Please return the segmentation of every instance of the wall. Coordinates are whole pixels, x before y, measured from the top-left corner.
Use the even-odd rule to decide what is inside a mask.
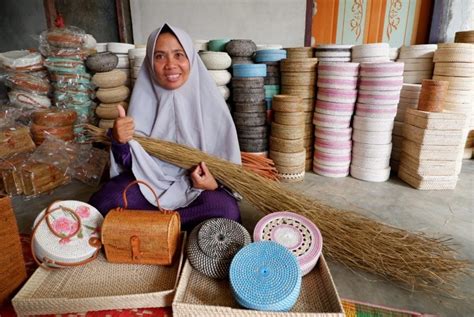
[[[306,0],[196,0],[192,1],[180,0],[130,0],[133,28],[133,35],[135,43],[144,44],[150,32],[166,22],[186,30],[195,39],[213,39],[217,38],[252,39],[257,43],[266,44],[281,44],[285,46],[304,46]]]
[[[46,21],[43,9],[43,1],[19,0],[2,0],[0,6],[0,52],[29,48],[37,48],[38,44],[39,34],[46,29]]]
[[[436,0],[433,19],[433,24],[430,33],[430,43],[454,42],[454,37],[456,32],[459,31],[474,30],[474,1],[470,0]]]
[[[330,1],[322,0],[314,0],[315,7],[312,26],[313,44],[360,44],[382,42],[388,43],[393,47],[421,43],[427,43],[433,5],[433,0],[334,0]]]

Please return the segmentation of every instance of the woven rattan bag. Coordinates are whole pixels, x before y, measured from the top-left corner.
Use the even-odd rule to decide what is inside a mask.
[[[171,265],[180,242],[180,217],[178,212],[162,209],[159,205],[157,195],[150,186],[144,182],[138,180],[130,183],[125,189],[123,193],[124,207],[118,207],[109,211],[105,218],[102,229],[102,242],[105,248],[106,257],[109,262],[118,263],[151,264],[164,265]],[[149,188],[153,193],[156,199],[158,210],[152,210],[148,211],[127,209],[128,205],[126,194],[128,189],[132,186],[139,183],[143,184]]]
[[[26,279],[26,272],[19,235],[16,219],[12,207],[10,197],[6,196],[0,195],[0,248],[3,252],[0,252],[0,304],[9,297],[14,290]]]

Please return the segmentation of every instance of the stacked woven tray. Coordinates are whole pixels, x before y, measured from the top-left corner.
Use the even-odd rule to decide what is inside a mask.
[[[314,50],[314,57],[318,58],[319,62],[351,62],[351,51],[352,45],[317,45]]]
[[[116,69],[125,73],[126,77],[125,85],[130,89],[131,88],[132,72],[133,67],[130,62],[129,55],[129,50],[136,49],[134,44],[112,42],[107,44],[107,51],[114,54],[118,57],[118,62],[115,68]]]
[[[455,33],[455,42],[458,43],[474,43],[474,30],[469,30],[467,31],[460,31]]]
[[[316,94],[316,85],[317,67],[318,59],[310,57],[313,48],[304,47],[300,48],[291,48],[288,58],[281,61],[281,94],[296,96],[302,98],[304,117],[303,128],[304,126],[304,146],[306,150],[306,164],[305,169],[310,171],[312,163],[312,157],[314,137],[314,128],[312,122],[314,107],[314,102]],[[302,56],[309,56],[304,58]]]
[[[306,153],[304,145],[304,124],[305,116],[303,110],[302,98],[297,96],[283,95],[275,95],[272,102],[273,108],[273,120],[271,129],[270,146],[270,157],[274,162],[278,173],[277,175],[281,182],[298,182],[304,180],[305,171]]]
[[[360,67],[360,77],[358,98],[356,108],[356,113],[353,123],[353,144],[351,168],[351,176],[365,181],[382,182],[388,180],[390,173],[390,157],[392,145],[392,132],[401,90],[403,83],[403,63],[393,62],[383,63],[362,63]]]
[[[405,64],[404,74],[403,75],[404,79],[404,83],[415,84],[420,84],[423,79],[430,79],[432,75],[433,71],[433,59],[434,53],[437,48],[437,44],[426,44],[422,45],[401,46],[399,56],[397,61]]]
[[[74,137],[73,125],[77,118],[77,113],[72,110],[43,110],[41,111],[37,111],[31,114],[32,123],[30,129],[34,141],[36,145],[40,145],[48,135],[50,135],[65,141],[72,141]]]
[[[264,79],[266,72],[266,64],[235,64],[233,67],[232,89],[233,109],[233,117],[237,130],[241,152],[260,153],[265,155],[268,150],[268,128],[266,122],[266,107],[265,102]]]
[[[146,55],[146,47],[140,47],[136,46],[135,48],[131,49],[129,49],[128,54],[129,61],[130,67],[130,77],[131,81],[130,84],[130,88],[133,89],[133,87],[138,77],[141,67],[144,62]]]
[[[356,63],[373,62],[390,62],[390,49],[389,44],[385,43],[372,43],[370,44],[366,44],[353,46],[352,48],[351,61]]]
[[[434,55],[435,68],[434,69],[433,79],[445,81],[449,82],[448,92],[446,96],[445,110],[464,113],[468,118],[463,137],[469,150],[462,150],[459,154],[459,159],[457,167],[459,173],[462,165],[462,157],[469,158],[472,156],[472,144],[466,141],[470,130],[474,130],[474,44],[468,43],[447,43],[438,45],[438,49]]]
[[[97,117],[100,118],[99,127],[107,129],[113,127],[114,120],[119,116],[117,106],[120,105],[126,110],[128,108],[128,104],[127,100],[130,94],[130,90],[127,85],[127,81],[129,81],[127,73],[121,69],[117,69],[117,66],[120,60],[116,55],[110,52],[106,52],[104,53],[99,53],[88,58],[87,63],[88,67],[95,73],[92,78],[94,85],[99,88],[96,93],[96,97],[99,99],[100,103],[96,110]]]
[[[412,109],[408,109],[405,115],[405,121],[403,129],[404,137],[398,175],[398,177],[417,189],[430,190],[455,189],[458,176],[456,169],[457,154],[462,146],[463,127],[467,117],[463,113],[447,112],[428,112]]]
[[[351,160],[351,136],[352,130],[350,126],[357,96],[357,85],[359,70],[359,63],[335,62],[321,62],[318,66],[319,77],[317,82],[318,90],[313,119],[313,123],[315,127],[315,134],[313,165],[313,171],[318,174],[329,177],[346,177],[349,173],[349,168]]]
[[[230,93],[230,89],[226,86],[232,78],[231,74],[228,70],[232,63],[231,58],[227,52],[204,51],[200,51],[199,55],[207,69],[209,70],[211,76],[215,81],[218,88],[225,100],[229,99]]]

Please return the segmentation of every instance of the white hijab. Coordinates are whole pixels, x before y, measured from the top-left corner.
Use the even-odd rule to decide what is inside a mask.
[[[237,164],[241,164],[241,156],[235,126],[226,104],[215,83],[194,48],[192,40],[188,34],[178,28],[166,24],[152,32],[148,38],[146,58],[141,68],[133,90],[127,115],[134,119],[136,133],[151,137],[186,145]],[[149,155],[136,140],[129,141],[132,158],[132,171],[136,179],[143,180],[152,186],[158,195],[160,204],[164,208],[173,210],[181,207],[185,207],[198,197],[202,190],[193,188],[188,171]],[[158,85],[154,75],[153,66],[153,56],[156,40],[165,25],[170,28],[184,49],[189,60],[190,66],[190,73],[187,81],[179,88],[172,90],[167,90]],[[111,154],[111,177],[118,175],[122,170]],[[145,186],[140,185],[140,190],[149,202],[156,205],[153,196]]]

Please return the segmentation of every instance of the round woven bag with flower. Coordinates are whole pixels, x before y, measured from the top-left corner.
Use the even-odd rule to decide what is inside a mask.
[[[34,223],[32,237],[32,252],[35,259],[38,264],[45,268],[58,268],[71,266],[75,266],[87,263],[96,258],[101,247],[100,238],[100,231],[103,221],[103,217],[97,209],[90,205],[81,201],[69,200],[63,201],[55,201],[47,208],[40,212]]]

